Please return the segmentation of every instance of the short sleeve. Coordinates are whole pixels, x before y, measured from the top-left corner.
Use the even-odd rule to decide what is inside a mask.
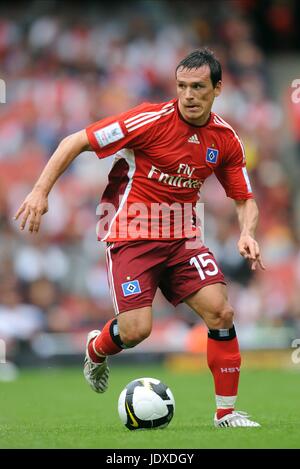
[[[148,116],[154,113],[150,110],[152,105],[145,103],[117,116],[113,116],[98,121],[90,125],[85,129],[87,134],[88,139],[91,146],[99,158],[104,158],[116,153],[123,148],[142,149],[148,145],[151,134],[150,118]]]
[[[227,197],[237,200],[242,200],[254,198],[253,192],[247,171],[245,153],[243,145],[236,133],[231,133],[228,138],[224,157],[219,167],[215,169],[216,176],[222,185],[226,193]]]

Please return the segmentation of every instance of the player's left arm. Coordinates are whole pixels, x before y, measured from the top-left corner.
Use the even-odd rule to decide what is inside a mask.
[[[238,243],[238,248],[241,255],[245,258],[250,260],[251,264],[251,269],[256,271],[256,267],[259,266],[265,271],[265,266],[263,262],[261,257],[260,248],[258,243],[255,239],[255,233],[258,222],[259,212],[256,202],[253,198],[250,198],[245,200],[235,200],[238,218],[240,226],[241,232],[240,237]]]
[[[264,271],[265,267],[261,257],[260,248],[255,238],[255,233],[258,222],[259,212],[253,193],[246,166],[246,158],[243,144],[235,132],[231,130],[227,135],[226,145],[224,149],[224,157],[220,165],[215,169],[215,173],[225,190],[227,196],[235,201],[241,232],[240,238],[238,242],[238,248],[241,255],[250,261],[252,270],[256,270],[256,266],[260,266]]]

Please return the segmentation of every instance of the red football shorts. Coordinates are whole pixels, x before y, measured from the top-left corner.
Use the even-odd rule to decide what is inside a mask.
[[[166,299],[175,306],[181,302],[187,297],[207,285],[218,283],[226,284],[223,274],[218,266],[214,257],[207,247],[187,248],[187,239],[177,239],[165,241],[142,240],[108,243],[106,250],[106,255],[108,278],[111,295],[116,314],[127,311],[147,306],[151,306],[158,286]]]

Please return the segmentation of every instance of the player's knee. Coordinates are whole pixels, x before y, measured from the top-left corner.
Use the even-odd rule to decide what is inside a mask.
[[[234,311],[231,305],[227,304],[221,308],[217,311],[216,311],[214,319],[215,324],[214,328],[217,329],[228,328],[232,327],[233,323]]]
[[[137,327],[128,328],[127,330],[123,331],[120,335],[123,343],[127,346],[132,347],[138,344],[144,340],[150,335],[151,331],[151,326],[146,324],[145,325],[141,325]]]

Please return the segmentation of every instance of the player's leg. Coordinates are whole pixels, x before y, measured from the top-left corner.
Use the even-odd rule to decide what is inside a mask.
[[[107,322],[101,332],[91,339],[88,345],[88,349],[89,355],[93,362],[98,363],[103,362],[105,357],[116,354],[127,348],[132,348],[141,342],[150,335],[152,327],[152,309],[148,306],[121,313],[116,317]]]
[[[84,370],[84,374],[86,379],[94,391],[101,393],[106,391],[108,384],[109,369],[107,363],[107,357],[119,353],[124,349],[133,347],[150,335],[152,324],[152,314],[151,307],[145,307],[121,313],[118,317],[107,322],[102,331],[98,330],[91,331],[88,335],[86,350],[86,354]]]
[[[152,328],[152,307],[144,307],[136,310],[128,311],[124,312],[118,316],[118,321],[119,333],[120,339],[125,348],[130,348],[135,346],[141,342],[149,336],[151,332]]]
[[[184,240],[174,243],[174,249],[168,263],[168,270],[160,286],[167,299],[175,306],[181,302],[186,302],[197,314],[203,318],[209,330],[207,348],[208,363],[214,377],[218,422],[230,415],[232,426],[252,426],[252,422],[243,417],[238,417],[233,413],[237,394],[241,359],[238,342],[233,322],[233,309],[229,303],[223,274],[220,269],[212,253],[204,246],[188,249]]]
[[[206,286],[186,298],[185,303],[191,307],[198,315],[202,317],[208,328],[207,355],[207,362],[214,378],[216,405],[217,408],[214,420],[215,426],[254,426],[260,426],[256,423],[248,419],[246,414],[235,412],[235,405],[237,397],[241,362],[241,357],[236,333],[233,322],[233,309],[228,300],[226,285],[217,283]]]
[[[228,301],[226,287],[225,285],[218,283],[217,284],[209,285],[192,294],[185,299],[185,303],[193,309],[204,321],[208,328],[207,355],[207,361],[214,378],[217,410],[217,416],[220,418],[234,410],[237,395],[241,360],[238,343],[235,330],[233,323],[233,309]]]
[[[124,349],[133,347],[149,336],[152,326],[152,313],[151,306],[157,287],[163,263],[163,255],[157,248],[156,243],[144,242],[122,242],[107,246],[107,268],[110,291],[115,312],[115,317],[106,323],[102,331],[96,330],[92,331],[88,334],[84,372],[87,381],[96,392],[103,392],[107,389],[108,375],[107,357],[120,352]]]

